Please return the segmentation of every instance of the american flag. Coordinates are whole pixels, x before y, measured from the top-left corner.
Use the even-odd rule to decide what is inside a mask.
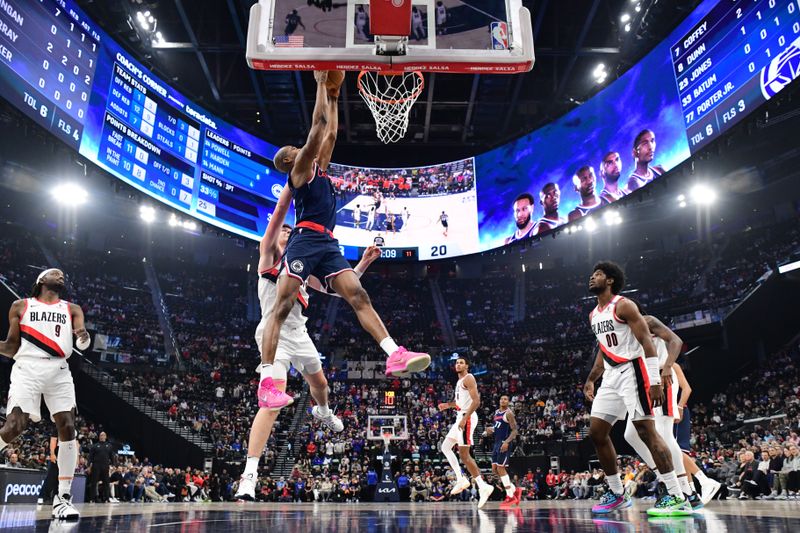
[[[293,48],[297,47],[301,48],[304,47],[304,36],[300,35],[291,35],[287,36],[283,35],[284,36],[275,36],[275,47],[289,48]]]

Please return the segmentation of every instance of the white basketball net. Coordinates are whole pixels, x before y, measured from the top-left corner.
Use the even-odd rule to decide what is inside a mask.
[[[396,73],[381,73],[369,71],[362,71],[358,78],[358,87],[362,98],[370,109],[375,121],[378,138],[386,144],[397,142],[405,136],[408,127],[410,110],[424,89],[424,77],[420,72]]]

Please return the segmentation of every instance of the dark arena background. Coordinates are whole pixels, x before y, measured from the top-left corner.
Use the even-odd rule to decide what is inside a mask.
[[[425,84],[416,94],[369,96],[356,66],[394,58],[374,54],[384,0],[0,0],[0,341],[0,446],[0,528],[4,531],[382,531],[800,532],[800,54],[800,0],[442,0],[413,0],[407,51]],[[354,266],[374,252],[360,281],[370,298],[308,289],[305,330],[316,347],[334,418],[322,415],[307,378],[292,366],[285,384],[294,402],[271,415],[276,419],[262,452],[247,448],[264,385],[256,329],[264,313],[259,291],[289,282],[305,267],[295,254],[310,226],[294,229],[281,266],[282,247],[259,269],[260,246],[289,178],[272,162],[280,146],[303,146],[332,114],[339,115],[331,164],[289,205],[285,223],[309,222],[307,201],[328,202],[342,259]],[[675,489],[634,450],[622,419],[610,430],[619,478],[600,465],[606,452],[585,386],[598,356],[608,375],[630,365],[643,380],[657,379],[637,357],[647,348],[633,336],[639,320],[607,317],[633,340],[634,361],[616,361],[617,340],[589,323],[606,309],[588,283],[600,261],[613,261],[625,271],[622,295],[675,333],[670,349],[685,377],[671,415],[685,459],[677,469],[683,494],[697,493],[678,513],[654,515]],[[49,412],[56,384],[29,367],[58,362],[61,326],[36,332],[39,276],[49,268],[63,271],[66,284],[52,297],[80,306],[92,344],[59,362],[75,383],[74,423],[56,426]],[[386,376],[388,350],[363,329],[356,311],[371,302],[395,343],[430,355],[430,367],[409,375]],[[380,102],[393,111],[412,97],[403,139],[387,145],[378,140],[371,107]],[[477,423],[454,431],[473,446],[456,450],[457,475],[441,448],[455,445],[448,433],[478,396]],[[310,70],[340,66],[348,71],[336,98],[318,86]],[[72,424],[78,458],[71,486],[63,471]],[[513,414],[508,453],[498,451],[507,422],[499,403],[504,395]],[[478,387],[469,395],[455,369],[466,361]],[[535,62],[514,59],[527,38],[532,39]],[[643,384],[637,401],[647,409],[654,389]],[[41,403],[41,422],[18,424]],[[334,102],[320,122],[317,99]],[[606,512],[619,481],[625,494]],[[595,396],[616,386],[599,378]],[[332,287],[350,273],[339,270],[328,279]],[[468,449],[481,478],[461,458]]]

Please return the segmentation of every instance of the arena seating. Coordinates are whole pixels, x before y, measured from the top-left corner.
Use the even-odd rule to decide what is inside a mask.
[[[297,430],[302,447],[293,474],[286,479],[263,477],[260,498],[271,501],[321,499],[343,501],[370,498],[370,457],[381,445],[365,440],[365,417],[380,407],[384,390],[406,390],[398,398],[398,410],[409,416],[411,439],[397,445],[403,462],[398,475],[415,499],[446,498],[447,469],[438,452],[440,440],[453,415],[436,411],[436,403],[450,400],[454,383],[444,339],[427,279],[389,278],[384,272],[366,274],[364,283],[392,335],[405,345],[429,348],[437,356],[424,381],[381,380],[383,354],[361,329],[353,312],[341,301],[334,325],[326,323],[328,296],[313,295],[308,327],[328,358],[333,405],[345,421],[346,432],[335,436],[307,418]],[[589,421],[581,387],[594,353],[585,317],[592,305],[586,294],[586,266],[526,274],[524,321],[512,322],[517,279],[507,272],[497,272],[481,280],[437,277],[458,347],[463,346],[479,376],[484,401],[479,414],[483,421],[491,415],[500,394],[509,393],[520,425],[519,454],[534,453],[547,440],[582,439]],[[217,443],[217,457],[230,461],[243,458],[253,407],[257,356],[253,334],[256,324],[248,319],[248,291],[254,290],[245,272],[155,259],[155,268],[181,355],[178,367],[145,372],[123,364],[109,367],[118,380],[149,403]],[[779,484],[780,472],[754,476],[759,491],[741,490],[744,496],[765,497],[773,490],[789,497],[797,490],[793,448],[798,440],[797,345],[773,356],[707,404],[696,404],[694,441],[699,461],[710,476],[729,482],[733,494],[743,486],[736,473],[759,471],[759,457],[747,462],[741,451],[779,451],[787,457],[786,488]],[[779,259],[797,254],[800,234],[796,220],[739,234],[728,228],[708,243],[687,245],[674,253],[625,258],[630,285],[646,309],[668,319],[692,309],[731,306]],[[137,361],[146,362],[163,349],[163,340],[142,267],[129,258],[49,244],[67,271],[71,288],[94,328],[119,337]],[[0,241],[0,266],[5,280],[23,293],[45,258],[34,237],[10,225]],[[548,482],[547,472],[531,472],[518,479],[528,498],[591,496],[602,483],[601,474],[590,472],[567,473]],[[294,411],[290,407],[282,413],[268,448],[295,438],[289,432]],[[24,464],[41,465],[39,445],[22,444],[17,457]],[[639,478],[645,487],[647,476],[641,465],[631,463],[631,479]],[[176,473],[159,466],[152,475],[175,479]],[[229,496],[234,486],[229,479],[214,495]],[[273,450],[261,472],[268,475],[277,458]],[[293,376],[289,388],[301,391],[301,381]],[[133,465],[138,477],[149,465]]]

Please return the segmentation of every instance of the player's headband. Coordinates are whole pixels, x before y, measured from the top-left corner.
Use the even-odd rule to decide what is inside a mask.
[[[36,283],[41,283],[44,278],[49,274],[53,272],[60,270],[56,268],[50,268],[41,272],[37,278]]]

